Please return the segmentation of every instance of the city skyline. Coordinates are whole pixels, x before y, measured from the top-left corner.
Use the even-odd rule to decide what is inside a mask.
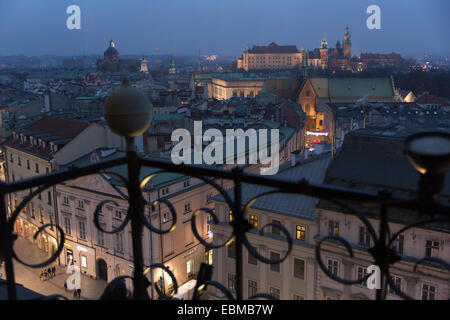
[[[137,54],[152,55],[158,47],[160,54],[218,54],[222,56],[238,56],[246,46],[265,45],[273,41],[279,44],[294,45],[308,49],[318,47],[324,33],[331,47],[342,38],[345,28],[348,24],[352,36],[353,52],[357,54],[362,52],[414,54],[429,53],[441,54],[450,52],[450,44],[442,39],[448,39],[450,24],[444,15],[449,4],[444,1],[397,1],[393,3],[386,1],[349,1],[347,6],[328,1],[322,2],[285,0],[276,3],[271,1],[257,2],[250,0],[237,4],[235,0],[221,3],[198,0],[186,2],[177,0],[148,2],[137,0],[129,4],[108,2],[108,10],[103,0],[94,3],[86,1],[58,1],[47,5],[45,16],[40,9],[41,4],[27,0],[19,2],[3,1],[0,5],[0,26],[5,30],[14,30],[14,34],[5,32],[0,35],[0,41],[8,45],[0,48],[0,56],[15,55],[81,55],[102,54],[108,41],[113,38],[122,54]],[[366,9],[371,3],[381,7],[381,30],[369,30],[366,25],[367,14]],[[81,9],[81,30],[68,30],[66,26],[67,6],[77,4]]]

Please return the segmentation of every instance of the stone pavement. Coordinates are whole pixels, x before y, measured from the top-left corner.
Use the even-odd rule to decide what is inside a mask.
[[[56,276],[48,280],[41,281],[39,275],[44,268],[31,268],[23,265],[14,259],[15,282],[20,284],[29,289],[45,295],[59,294],[73,300],[73,290],[65,290],[64,283],[70,274],[66,273],[66,267],[58,265],[57,260],[50,265],[45,267],[47,269],[56,266]],[[19,237],[14,244],[14,249],[18,257],[27,263],[34,264],[41,263],[48,259],[47,254],[29,241]],[[106,286],[106,281],[93,279],[81,274],[81,299],[98,299],[103,292]],[[6,279],[3,265],[0,269],[3,279]]]

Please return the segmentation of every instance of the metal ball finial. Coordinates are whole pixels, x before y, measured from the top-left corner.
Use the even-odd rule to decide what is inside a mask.
[[[121,86],[110,94],[106,100],[104,112],[106,121],[113,132],[126,138],[133,138],[145,132],[150,125],[152,118],[152,104],[146,95],[141,91],[131,86],[126,78],[123,78]]]

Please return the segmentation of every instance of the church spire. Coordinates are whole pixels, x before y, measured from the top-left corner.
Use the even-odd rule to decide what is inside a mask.
[[[323,40],[322,38],[320,49],[327,49],[328,47],[327,41],[324,33]]]
[[[343,42],[343,44],[351,44],[351,37],[349,32],[349,28],[347,24],[347,28],[346,26]]]

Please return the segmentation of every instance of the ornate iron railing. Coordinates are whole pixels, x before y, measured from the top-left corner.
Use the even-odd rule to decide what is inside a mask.
[[[33,268],[39,268],[50,264],[58,258],[64,247],[64,232],[60,226],[54,225],[60,234],[58,247],[55,253],[46,261],[36,264],[29,264],[21,260],[12,248],[17,237],[14,233],[14,224],[23,208],[36,196],[45,189],[68,180],[101,172],[120,165],[126,165],[128,169],[128,179],[118,176],[124,183],[128,191],[129,208],[123,223],[113,230],[104,230],[99,223],[99,210],[106,202],[100,203],[94,213],[94,225],[105,233],[119,233],[130,222],[132,234],[132,255],[134,262],[134,275],[115,278],[106,288],[103,298],[114,297],[125,297],[125,294],[113,292],[119,282],[131,277],[133,285],[132,299],[149,299],[147,289],[151,285],[146,276],[148,272],[158,268],[165,270],[172,279],[175,294],[178,289],[178,283],[171,270],[161,263],[153,264],[146,268],[143,262],[142,236],[144,227],[157,234],[169,233],[177,223],[177,214],[171,203],[164,199],[157,199],[168,207],[173,217],[170,227],[163,230],[153,227],[144,214],[144,209],[147,204],[141,193],[141,189],[151,177],[139,180],[140,169],[145,166],[161,169],[156,173],[167,172],[178,173],[198,178],[215,188],[223,197],[233,214],[233,219],[230,223],[232,230],[229,240],[234,237],[236,254],[236,289],[234,293],[218,282],[211,280],[212,267],[203,263],[200,269],[193,298],[198,300],[200,291],[212,286],[222,292],[227,299],[243,299],[243,248],[263,263],[270,264],[280,263],[289,256],[293,242],[287,229],[280,224],[272,223],[262,227],[262,231],[269,226],[277,226],[285,236],[288,247],[286,254],[278,260],[272,260],[260,255],[250,244],[246,233],[252,228],[245,215],[256,197],[247,203],[242,203],[242,184],[247,183],[273,187],[271,191],[258,195],[260,197],[275,193],[284,193],[304,195],[326,200],[335,204],[359,218],[369,231],[374,246],[367,250],[381,270],[382,284],[376,295],[376,299],[385,299],[388,286],[394,289],[397,295],[406,299],[412,299],[395,285],[390,275],[390,265],[402,259],[392,248],[393,241],[406,230],[433,222],[450,222],[450,208],[433,200],[428,201],[425,208],[423,198],[405,199],[395,198],[392,193],[385,191],[378,192],[355,190],[343,187],[311,183],[305,180],[295,182],[282,180],[278,178],[262,176],[243,172],[240,168],[225,170],[189,165],[178,165],[165,161],[140,158],[131,147],[124,157],[83,167],[72,168],[49,174],[19,181],[0,184],[0,237],[1,260],[4,261],[9,299],[17,299],[13,260]],[[422,218],[391,235],[388,223],[389,217],[388,208],[396,208],[420,211]],[[362,283],[368,279],[369,274],[359,280],[342,279],[329,272],[321,257],[321,247],[324,241],[333,241],[341,244],[348,250],[350,257],[354,254],[348,241],[338,236],[327,236],[317,243],[315,254],[319,267],[330,278],[347,285]],[[378,219],[379,223],[378,233],[369,221],[367,215],[354,209],[349,205],[349,201],[379,205],[381,209]],[[211,208],[200,208],[193,213],[191,224],[193,233],[200,243],[208,248],[215,249],[225,246],[229,241],[219,244],[205,241],[200,235],[196,227],[196,216],[201,210],[212,216],[213,223],[219,223],[219,218]],[[8,217],[4,198],[10,193],[37,188],[22,201]],[[234,182],[233,197],[213,180],[226,179]],[[427,261],[440,264],[443,268],[450,270],[450,266],[444,260],[428,257],[418,261],[416,266]],[[173,299],[174,295],[168,296],[156,282],[154,286],[159,298],[166,299]],[[275,299],[267,293],[258,293],[249,299],[260,298]],[[40,227],[35,237],[51,225],[45,224]]]

